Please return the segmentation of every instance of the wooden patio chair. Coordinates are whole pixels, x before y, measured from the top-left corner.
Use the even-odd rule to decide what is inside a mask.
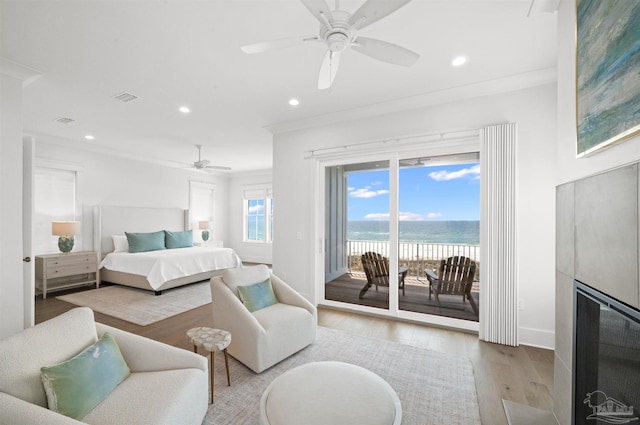
[[[441,260],[438,273],[437,275],[429,269],[425,269],[425,273],[429,281],[429,300],[433,291],[439,308],[441,307],[439,295],[461,295],[463,302],[468,299],[475,315],[478,316],[478,308],[471,294],[471,290],[476,269],[476,263],[472,260],[463,256],[456,256]]]
[[[359,293],[359,298],[362,298],[370,287],[375,285],[377,292],[378,286],[389,287],[389,266],[388,259],[382,256],[381,254],[373,252],[366,252],[361,257],[361,262],[367,278],[367,282]],[[403,295],[405,294],[404,283],[408,268],[402,267],[398,271],[398,283]]]

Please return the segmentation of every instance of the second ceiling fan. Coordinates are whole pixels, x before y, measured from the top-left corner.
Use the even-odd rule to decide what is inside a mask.
[[[341,53],[350,47],[360,53],[388,63],[409,67],[416,63],[419,57],[417,53],[400,46],[385,41],[359,36],[358,31],[385,17],[411,1],[412,0],[367,0],[356,12],[352,14],[339,8],[339,0],[336,0],[336,10],[331,10],[325,0],[300,0],[320,23],[318,36],[303,36],[291,37],[241,46],[242,51],[249,54],[257,53],[309,43],[325,43],[328,49],[325,54],[320,70],[318,81],[318,90],[326,89],[331,87],[337,72]]]

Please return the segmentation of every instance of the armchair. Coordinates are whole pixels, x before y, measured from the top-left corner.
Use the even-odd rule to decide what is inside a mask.
[[[229,354],[257,373],[261,372],[311,344],[315,340],[317,323],[317,311],[313,305],[283,281],[271,273],[265,265],[225,270],[222,275],[213,277],[210,282],[212,299],[213,327],[230,331],[233,339],[227,350]],[[276,304],[251,312],[245,306],[239,298],[237,287],[249,285],[264,281],[270,279],[277,300]]]

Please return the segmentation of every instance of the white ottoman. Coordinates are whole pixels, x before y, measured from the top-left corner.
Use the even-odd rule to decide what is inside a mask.
[[[342,362],[327,361],[306,364],[287,371],[273,381],[263,393],[260,404],[262,425],[331,425],[342,424],[385,425],[400,425],[402,417],[400,400],[390,385],[376,374],[362,367]]]

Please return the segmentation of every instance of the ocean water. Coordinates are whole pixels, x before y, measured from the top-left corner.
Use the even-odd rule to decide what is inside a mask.
[[[399,240],[402,242],[413,242],[457,244],[479,245],[479,221],[399,221]],[[347,240],[356,240],[385,241],[389,238],[389,221],[347,221]]]

